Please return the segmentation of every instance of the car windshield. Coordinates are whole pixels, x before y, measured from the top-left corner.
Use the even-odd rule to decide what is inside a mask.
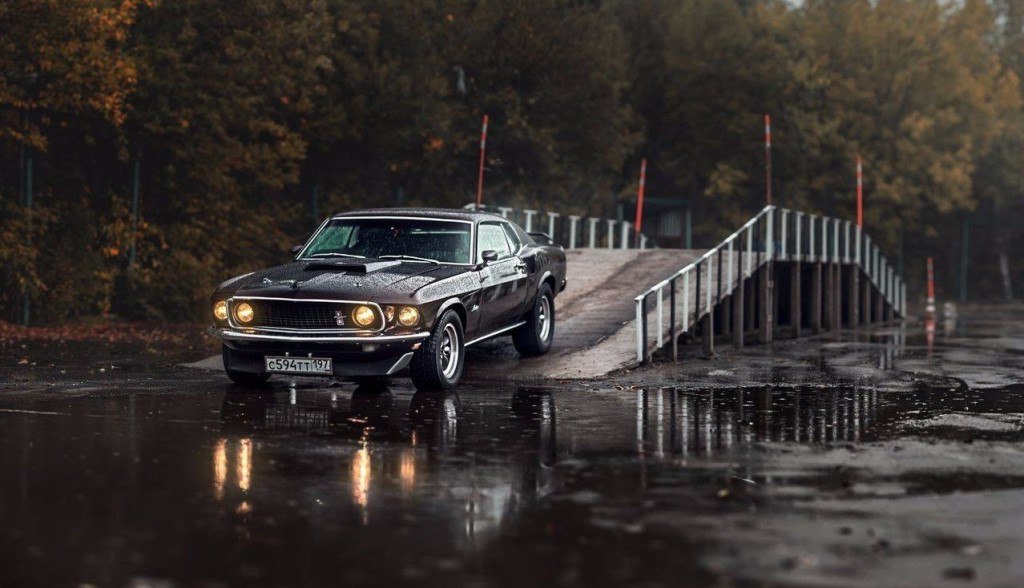
[[[334,218],[315,236],[302,253],[302,258],[331,257],[380,258],[394,258],[433,263],[471,264],[471,223],[462,221],[404,218],[365,218]]]

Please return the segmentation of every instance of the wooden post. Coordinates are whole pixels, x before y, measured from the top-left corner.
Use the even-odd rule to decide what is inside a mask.
[[[879,322],[883,320],[883,298],[879,289],[875,288],[873,291],[874,303],[874,310],[873,315],[875,322]]]
[[[801,261],[797,258],[791,265],[790,274],[790,320],[793,338],[799,338],[801,334],[802,310],[801,266]]]
[[[702,350],[706,357],[710,357],[714,355],[714,309],[713,308],[703,316],[701,320],[701,328]]]
[[[759,320],[760,318],[759,341],[762,343],[770,343],[772,340],[772,330],[774,319],[772,315],[773,303],[771,274],[773,262],[768,260],[761,269],[759,276]]]
[[[721,311],[720,324],[720,334],[728,338],[732,332],[732,302],[733,294],[728,295],[724,296],[720,306]]]
[[[732,296],[732,337],[734,345],[738,348],[744,347],[744,296],[746,280],[742,277],[742,273],[739,273],[737,281],[737,285]]]
[[[822,329],[823,310],[822,305],[823,301],[822,280],[823,267],[821,261],[816,261],[813,266],[811,292],[811,327],[814,334],[820,333]]]
[[[669,333],[672,344],[672,353],[673,361],[678,360],[678,335],[676,331],[676,278],[674,277],[669,281],[670,287],[669,312]]]
[[[895,305],[896,297],[894,293],[894,276],[895,272],[894,268],[889,267],[885,273],[884,278],[886,286],[886,291],[889,292],[890,298],[886,305],[886,322],[888,326],[895,326]]]
[[[778,322],[780,303],[780,296],[776,294],[777,278],[777,273],[781,267],[772,262],[772,267],[769,276],[770,298],[771,307],[770,305],[771,328],[770,339],[773,341],[776,335],[775,331],[779,328]]]
[[[866,274],[861,284],[861,295],[860,293],[861,304],[862,324],[869,325],[873,323],[871,303],[871,282],[868,276]]]
[[[859,267],[855,263],[848,265],[849,285],[848,309],[849,314],[850,328],[857,328],[860,324],[860,309],[859,294],[860,290],[859,281]]]
[[[842,329],[842,311],[843,307],[842,286],[842,265],[837,256],[837,261],[834,262],[832,270],[834,275],[833,280],[834,293],[833,304],[833,314],[832,329],[835,333]]]
[[[749,331],[753,331],[756,325],[757,320],[756,313],[756,300],[758,292],[755,289],[755,281],[756,277],[752,274],[747,280],[748,286],[745,296],[745,329]]]
[[[825,275],[824,309],[823,314],[825,330],[833,330],[835,313],[834,311],[835,301],[835,276],[832,263],[828,263],[827,267],[823,268]]]

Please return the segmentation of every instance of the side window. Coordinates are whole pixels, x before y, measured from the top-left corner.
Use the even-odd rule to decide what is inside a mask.
[[[514,230],[510,225],[504,223],[501,225],[505,232],[512,252],[515,252],[519,250],[521,244],[519,239]]]
[[[478,236],[477,259],[478,263],[483,263],[482,255],[484,251],[489,250],[497,251],[499,259],[510,257],[511,253],[510,247],[503,228],[499,224],[493,223],[483,223],[479,225]]]

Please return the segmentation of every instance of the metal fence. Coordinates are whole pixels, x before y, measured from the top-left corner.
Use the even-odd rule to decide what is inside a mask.
[[[677,355],[677,334],[688,332],[690,328],[763,265],[771,260],[854,264],[862,268],[869,280],[898,314],[904,315],[906,307],[906,286],[879,249],[861,229],[848,220],[816,215],[771,206],[767,206],[739,229],[696,260],[635,297],[636,313],[636,356],[639,363],[648,357],[649,349],[661,349],[668,340],[672,343],[673,356]],[[655,324],[652,332],[650,323],[651,298],[654,298]]]
[[[642,233],[638,234],[630,221],[580,215],[565,215],[556,211],[545,211],[533,209],[523,209],[501,206],[478,205],[471,203],[463,207],[469,210],[481,210],[491,212],[518,223],[528,232],[541,232],[546,234],[556,243],[562,244],[566,249],[589,248],[628,249],[647,249],[649,245],[648,237]]]

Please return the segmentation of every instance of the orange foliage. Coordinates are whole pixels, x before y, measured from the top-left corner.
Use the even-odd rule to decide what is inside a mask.
[[[0,118],[0,134],[38,150],[46,150],[46,139],[36,123],[44,116],[61,119],[96,113],[116,126],[122,125],[127,117],[127,102],[137,83],[138,75],[136,65],[127,50],[128,33],[140,6],[154,6],[154,0],[84,0],[73,2],[62,0],[7,0],[0,9],[0,70],[6,75],[0,86],[0,109],[11,109],[20,115]]]

